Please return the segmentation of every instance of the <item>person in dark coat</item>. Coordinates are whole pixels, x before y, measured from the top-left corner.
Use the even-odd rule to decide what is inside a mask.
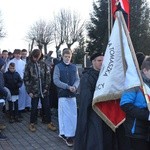
[[[8,94],[8,93],[4,85],[3,71],[2,73],[1,69],[2,71],[4,64],[5,66],[5,62],[1,57],[0,59],[0,98],[6,98]]]
[[[5,63],[5,61],[4,60],[0,58],[0,99],[3,100],[7,99],[11,97],[10,91],[5,87],[4,88],[4,83],[3,72],[1,71]],[[2,122],[2,115],[1,113],[0,116],[0,141],[5,140],[7,140],[7,137],[6,136],[2,134],[2,130],[6,128],[6,127]],[[3,107],[4,101],[0,103],[0,111],[2,114],[2,109]]]
[[[103,58],[103,56],[99,53],[95,53],[95,54],[91,56],[91,59],[93,67],[89,69],[82,75],[80,83],[79,100],[79,114],[77,124],[76,134],[75,137],[74,150],[103,150],[103,140],[102,121],[101,119],[95,112],[92,108],[92,102],[93,96],[95,89],[96,84],[99,74],[100,69],[102,64]]]
[[[92,65],[93,67],[89,69],[82,75],[80,83],[79,100],[79,114],[76,133],[75,140],[74,150],[130,150],[130,144],[127,137],[125,137],[125,133],[123,124],[122,126],[121,124],[116,130],[116,132],[113,132],[109,126],[100,118],[92,108],[92,104],[93,96],[95,90],[96,84],[102,64],[103,58],[102,54],[98,53],[96,53],[91,56]]]
[[[18,116],[18,101],[19,93],[19,89],[22,85],[23,81],[21,78],[21,77],[18,72],[15,71],[15,62],[14,64],[13,62],[9,64],[8,72],[7,70],[4,74],[4,76],[5,86],[10,90],[11,94],[11,100],[8,101],[9,111],[9,122],[11,123],[15,122],[13,121],[19,122],[21,121]]]

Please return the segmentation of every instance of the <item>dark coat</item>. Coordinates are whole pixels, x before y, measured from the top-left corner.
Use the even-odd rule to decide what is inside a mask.
[[[23,82],[23,81],[20,76],[18,72],[10,72],[8,68],[8,71],[5,73],[4,74],[5,85],[10,91],[12,96],[13,95],[18,95],[19,93],[19,88],[22,86]]]
[[[4,87],[4,81],[3,74],[0,70],[0,98],[4,98],[7,97],[7,92],[5,88]]]
[[[80,83],[79,106],[79,113],[76,132],[74,150],[130,150],[130,145],[127,137],[125,137],[125,133],[123,125],[119,126],[119,128],[115,131],[117,132],[113,132],[95,112],[92,108],[92,102],[96,84],[98,78],[99,72],[91,68],[86,72],[82,75]]]
[[[79,115],[77,124],[77,128],[75,137],[75,141],[74,150],[103,150],[103,145],[102,126],[102,121],[98,115],[96,114],[92,108],[92,103],[93,95],[95,90],[95,86],[98,78],[99,72],[91,68],[85,73],[83,75],[80,82],[80,86],[79,103]]]

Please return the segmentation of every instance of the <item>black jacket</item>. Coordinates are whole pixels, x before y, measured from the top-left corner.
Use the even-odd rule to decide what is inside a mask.
[[[144,139],[148,141],[150,141],[150,121],[146,120],[148,119],[149,112],[147,108],[139,108],[133,105],[133,104],[127,103],[129,104],[125,104],[120,107],[122,108],[124,112],[130,112],[128,111],[132,112],[132,115],[128,113],[126,113],[126,120],[124,124],[125,126],[126,135],[133,138]],[[139,113],[139,117],[135,117],[135,113],[136,114]],[[140,117],[142,118],[140,119],[139,119]]]
[[[5,88],[4,87],[4,81],[3,74],[0,70],[0,98],[6,98],[7,96],[7,92]]]
[[[13,95],[18,95],[19,93],[19,89],[22,85],[23,81],[20,76],[18,72],[10,72],[8,68],[8,71],[5,73],[4,74],[5,85],[10,91],[12,96]]]
[[[77,124],[77,128],[75,137],[75,141],[74,150],[103,150],[103,145],[102,140],[103,142],[102,129],[102,121],[98,115],[96,114],[92,108],[92,103],[93,95],[95,90],[95,86],[98,78],[99,72],[92,68],[82,75],[80,83],[79,105],[79,115]]]

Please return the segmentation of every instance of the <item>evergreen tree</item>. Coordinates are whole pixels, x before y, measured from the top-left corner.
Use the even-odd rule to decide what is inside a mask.
[[[93,2],[93,13],[89,15],[92,17],[90,17],[91,21],[87,26],[88,35],[89,39],[87,42],[88,43],[87,47],[87,51],[88,51],[90,55],[95,51],[100,52],[104,52],[106,48],[108,41],[108,1],[100,0],[96,1],[98,2]]]
[[[130,34],[134,48],[136,52],[138,51],[142,51],[144,53],[149,55],[150,47],[149,43],[150,41],[150,28],[149,30],[150,24],[150,9],[148,5],[147,0],[140,0],[136,1],[134,0],[130,0],[130,10],[131,8],[130,17]]]
[[[130,0],[130,34],[134,48],[136,52],[141,51],[144,53],[149,55],[150,48],[149,44],[150,38],[150,8],[149,8],[147,0],[140,0],[136,1],[134,0]],[[108,1],[101,0],[97,0],[99,1],[93,3],[93,12],[91,15],[91,22],[87,25],[88,37],[89,37],[87,49],[92,55],[93,51],[98,51],[102,50],[104,52],[106,48],[108,41],[108,21]]]

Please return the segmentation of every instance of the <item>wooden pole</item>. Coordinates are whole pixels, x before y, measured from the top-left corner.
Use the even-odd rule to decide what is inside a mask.
[[[122,12],[117,12],[117,16],[119,21],[121,21],[126,35],[127,37],[128,43],[130,48],[134,63],[135,63],[136,68],[141,84],[141,85],[143,89],[144,94],[147,104],[148,109],[150,112],[150,103],[147,92],[146,88],[145,88],[143,80],[141,74],[140,70],[136,56],[133,45],[132,44],[131,38],[130,37],[129,32],[126,25]]]
[[[111,32],[111,22],[112,18],[111,15],[112,17],[111,13],[112,15],[111,10],[111,4],[110,0],[108,0],[108,39],[109,39]]]

